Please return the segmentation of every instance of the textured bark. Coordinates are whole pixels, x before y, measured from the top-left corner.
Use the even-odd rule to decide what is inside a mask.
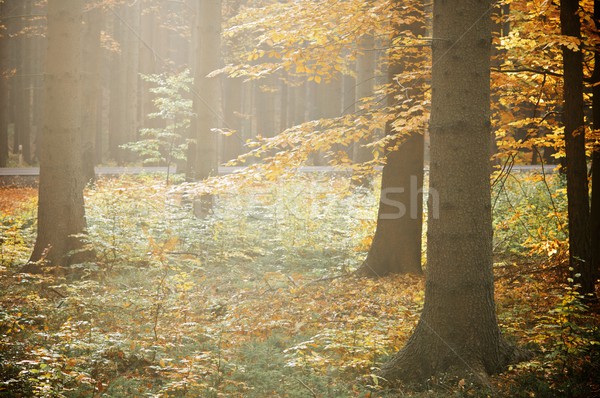
[[[379,277],[392,273],[411,273],[418,274],[422,272],[421,261],[423,210],[424,148],[424,138],[422,132],[415,132],[410,136],[404,138],[404,142],[396,149],[389,151],[383,170],[381,189],[381,200],[379,205],[376,231],[368,254],[359,271],[363,275]],[[406,67],[399,59],[390,64],[388,71],[388,81],[393,82],[396,76],[405,71]],[[396,26],[395,30],[399,33],[409,28],[417,35],[424,35],[424,26]],[[388,106],[393,106],[399,90],[393,90],[388,99]],[[418,88],[410,93],[411,98],[422,101],[422,93]],[[386,124],[386,135],[394,134],[392,123]],[[402,210],[398,206],[402,207],[404,214],[398,214]],[[395,3],[400,8],[400,0]]]
[[[433,38],[432,105],[430,124],[431,144],[430,189],[439,193],[439,207],[429,199],[429,210],[438,207],[439,217],[430,217],[428,227],[427,265],[424,308],[417,326],[404,348],[382,367],[381,375],[389,380],[423,380],[438,372],[472,373],[480,377],[482,382],[486,384],[486,375],[501,371],[516,355],[516,351],[504,341],[500,333],[495,312],[492,264],[492,231],[489,148],[490,140],[490,88],[491,0],[467,0],[459,3],[447,0],[433,0]]]
[[[81,241],[72,235],[83,233],[85,228],[84,203],[82,188],[81,160],[80,73],[81,60],[80,47],[82,12],[82,0],[48,0],[48,47],[45,78],[45,123],[41,138],[38,215],[38,233],[34,249],[30,261],[34,262],[43,259],[53,265],[66,265],[77,260],[77,256],[70,255],[70,251],[81,248]]]
[[[220,64],[221,0],[199,0],[197,14],[196,31],[197,49],[195,54],[197,58],[196,69],[194,73],[194,92],[193,107],[196,116],[192,119],[191,128],[191,136],[196,142],[190,145],[188,152],[186,178],[200,180],[214,174],[218,168],[217,135],[210,130],[218,127],[219,97],[219,82],[217,78],[210,78],[206,76],[218,68]]]
[[[563,121],[565,128],[565,158],[567,186],[570,265],[573,269],[573,274],[580,274],[580,278],[574,278],[576,283],[581,284],[579,291],[583,294],[594,294],[594,279],[595,275],[591,260],[589,209],[589,201],[585,147],[583,85],[583,55],[581,51],[574,51],[563,46],[563,67],[564,71],[563,98]],[[572,0],[562,0],[560,9],[561,33],[565,35],[580,38],[579,2]]]

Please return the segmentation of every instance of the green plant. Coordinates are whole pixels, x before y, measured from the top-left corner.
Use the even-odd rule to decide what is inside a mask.
[[[145,128],[140,130],[140,139],[121,146],[140,155],[145,164],[164,164],[168,167],[176,160],[184,160],[188,142],[184,137],[190,126],[190,120],[193,114],[192,109],[192,100],[188,97],[193,81],[187,69],[179,73],[171,75],[165,74],[141,75],[142,79],[154,85],[149,91],[155,95],[153,101],[156,111],[148,115],[148,119],[158,119],[162,127]],[[169,179],[169,171],[167,177],[167,184]]]

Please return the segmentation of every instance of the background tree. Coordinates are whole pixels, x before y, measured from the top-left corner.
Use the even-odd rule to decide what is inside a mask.
[[[449,370],[475,373],[485,379],[485,375],[501,371],[515,356],[515,349],[503,340],[498,325],[495,310],[492,265],[492,234],[489,149],[490,129],[490,89],[491,1],[471,0],[459,3],[435,0],[433,4],[433,35],[432,104],[430,126],[431,144],[430,189],[439,192],[439,218],[429,217],[428,224],[427,269],[424,307],[416,329],[404,347],[382,368],[381,375],[389,380],[406,379],[423,380],[436,373]],[[434,206],[430,198],[429,207]]]
[[[596,279],[600,278],[600,144],[596,143],[592,152],[592,189],[590,225],[590,235],[592,252],[591,254],[593,270],[596,274]],[[593,87],[592,90],[592,117],[593,127],[597,135],[600,131],[600,50],[597,46],[594,53],[594,70],[592,78]],[[594,16],[595,26],[598,32],[600,32],[600,0],[594,0]]]
[[[9,67],[9,50],[8,43],[9,39],[6,25],[2,22],[0,22],[0,167],[6,167],[8,162],[9,149],[8,144],[9,104],[9,87],[8,83]],[[6,15],[6,4],[2,1],[0,1],[0,15]]]
[[[200,0],[198,4],[197,13],[196,37],[197,49],[195,53],[196,59],[196,65],[194,73],[193,108],[195,115],[192,119],[190,138],[195,141],[189,144],[186,175],[187,179],[203,179],[215,173],[218,166],[217,135],[211,130],[218,127],[219,103],[219,80],[215,77],[208,77],[208,74],[220,67],[221,0]]]
[[[96,5],[90,5],[86,10],[84,17],[84,25],[82,43],[82,73],[83,77],[82,84],[82,98],[83,102],[81,115],[82,117],[82,127],[81,125],[84,180],[88,182],[95,178],[95,171],[94,167],[98,161],[97,156],[98,152],[95,147],[98,143],[98,136],[100,133],[98,120],[102,117],[98,113],[102,110],[98,103],[102,100],[100,95],[101,85],[100,72],[102,51],[101,44],[102,18],[103,17],[102,10]]]
[[[82,170],[80,99],[81,95],[80,86],[81,57],[80,50],[83,0],[48,0],[48,44],[45,80],[45,125],[41,138],[38,217],[37,239],[30,261],[35,262],[43,259],[52,265],[66,265],[77,259],[69,253],[82,247],[79,237],[73,236],[84,232],[85,223]]]
[[[572,0],[562,0],[560,9],[561,31],[570,44],[563,44],[563,58],[564,80],[563,91],[564,105],[563,114],[568,208],[569,242],[569,260],[575,282],[581,285],[580,290],[581,294],[595,294],[594,283],[596,275],[592,264],[590,240],[589,203],[585,138],[583,88],[583,53],[579,46],[581,39],[581,26],[579,14],[579,2]]]
[[[375,234],[365,262],[361,266],[360,272],[367,275],[380,276],[392,273],[421,273],[421,262],[423,207],[424,141],[423,131],[415,131],[392,140],[389,144],[386,162],[383,168],[381,188],[382,199],[385,194],[385,201],[380,200]],[[400,1],[394,1],[395,20],[403,20],[402,24],[394,23],[395,38],[392,42],[398,44],[398,49],[390,51],[388,78],[392,87],[387,100],[393,114],[402,114],[396,106],[396,102],[402,102],[405,107],[419,106],[425,98],[422,79],[410,81],[407,76],[411,71],[414,76],[414,70],[420,68],[424,57],[422,47],[408,49],[400,46],[401,34],[405,40],[425,35],[425,24],[423,10],[416,5],[408,18],[399,18],[402,5]],[[396,134],[394,126],[397,119],[393,118],[386,125],[386,135],[391,136]],[[405,214],[399,216],[397,202],[405,206]]]

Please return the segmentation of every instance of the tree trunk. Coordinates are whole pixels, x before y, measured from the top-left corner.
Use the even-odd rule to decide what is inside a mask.
[[[589,211],[589,200],[585,144],[583,86],[583,55],[581,51],[574,51],[564,46],[563,51],[563,67],[564,71],[563,98],[563,120],[565,128],[565,158],[567,186],[570,266],[573,270],[572,275],[575,283],[580,285],[579,292],[587,295],[594,294],[594,286],[595,274],[591,258]],[[567,36],[581,38],[579,13],[579,2],[572,0],[562,0],[560,9],[561,33]]]
[[[486,384],[486,374],[498,373],[515,357],[516,351],[504,341],[500,333],[495,312],[492,264],[492,231],[489,146],[490,142],[490,87],[491,1],[469,0],[459,3],[446,0],[433,0],[433,33],[432,106],[430,123],[431,145],[430,183],[427,266],[424,307],[418,325],[404,348],[382,367],[381,375],[388,380],[424,380],[437,373],[447,371],[459,374],[475,374]],[[435,191],[439,197],[439,204],[433,200]]]
[[[126,118],[125,111],[125,102],[126,74],[123,49],[119,52],[112,53],[109,90],[110,94],[109,105],[109,129],[108,144],[109,154],[112,159],[116,160],[119,165],[125,162],[124,150],[119,146],[125,143]],[[125,33],[125,28],[122,22],[116,15],[112,17],[112,30],[114,39],[120,43],[124,43]],[[117,13],[122,14],[124,7],[120,7]]]
[[[267,79],[257,80],[255,86],[255,96],[256,100],[255,105],[256,109],[255,112],[257,120],[257,133],[263,137],[272,137],[276,135],[275,126],[275,96],[273,84],[274,82],[272,77],[267,77]]]
[[[280,109],[279,116],[280,114],[279,123],[279,132],[283,132],[290,126],[289,119],[289,88],[288,81],[289,77],[285,71],[282,71],[280,77],[280,83],[279,81],[281,99],[280,97]]]
[[[141,18],[141,1],[132,2],[126,9],[127,23],[126,31],[124,37],[123,54],[126,64],[125,68],[126,80],[125,97],[125,135],[124,139],[125,143],[136,141],[138,139],[139,121],[139,106],[138,102],[139,98],[139,37]],[[125,151],[124,156],[127,161],[135,161],[135,154],[130,151]]]
[[[356,93],[355,97],[358,103],[360,113],[360,100],[373,95],[375,79],[375,50],[374,52],[375,41],[373,35],[365,35],[359,39],[359,54],[356,63],[357,76],[356,81]],[[371,149],[366,147],[368,140],[360,140],[354,144],[353,162],[360,163],[366,162],[372,159],[372,153]]]
[[[8,135],[9,113],[9,87],[8,82],[9,62],[8,41],[9,39],[6,27],[0,25],[0,167],[6,167],[8,162],[8,156],[9,152],[8,147]],[[6,16],[6,4],[0,2],[0,15]]]
[[[100,98],[100,54],[102,50],[100,44],[102,26],[101,13],[99,8],[93,8],[88,10],[85,16],[85,25],[83,35],[83,44],[82,49],[83,53],[82,68],[83,75],[82,88],[83,92],[82,99],[83,103],[82,122],[82,147],[83,157],[82,161],[83,171],[83,182],[87,183],[95,179],[95,172],[94,167],[96,164],[95,156],[96,152],[95,147],[97,135],[96,129],[98,126],[97,120],[101,115],[98,114],[98,102]]]
[[[226,162],[230,160],[235,159],[242,154],[242,146],[243,142],[242,131],[242,122],[241,115],[242,111],[243,89],[243,78],[227,78],[224,82],[225,91],[224,100],[224,115],[225,123],[227,128],[234,131],[232,135],[223,137],[223,161]]]
[[[32,43],[29,21],[21,17],[19,25],[19,29],[16,51],[17,56],[16,85],[15,99],[16,105],[16,109],[14,131],[14,146],[13,150],[20,154],[21,160],[27,164],[31,164],[31,77],[32,73],[31,66],[31,55]],[[29,1],[22,1],[19,5],[18,11],[23,15],[30,15],[31,5]]]
[[[590,218],[591,230],[592,266],[597,280],[600,276],[600,146],[596,145],[592,154],[592,185],[591,214]],[[593,79],[596,84],[592,87],[592,112],[593,126],[594,130],[600,130],[600,49],[596,48]],[[600,0],[594,0],[594,19],[596,28],[600,30]]]
[[[219,82],[217,78],[210,78],[206,76],[218,68],[220,63],[221,0],[199,0],[197,9],[196,38],[198,47],[196,51],[197,63],[194,75],[194,90],[193,107],[195,114],[191,124],[191,138],[196,141],[189,146],[187,164],[186,179],[199,180],[204,179],[216,173],[218,168],[217,136],[211,129],[218,127],[219,98]]]
[[[69,252],[81,248],[82,244],[79,238],[72,235],[84,233],[85,223],[81,166],[80,69],[81,65],[80,46],[83,0],[48,0],[48,44],[45,79],[45,124],[41,138],[38,219],[38,233],[30,263],[44,260],[51,265],[67,265],[79,260],[81,256],[74,256]]]
[[[408,137],[403,137],[404,140],[397,149],[392,148],[388,149],[387,161],[383,168],[381,191],[376,230],[369,252],[359,271],[363,275],[378,277],[393,273],[411,273],[418,274],[422,273],[421,262],[423,209],[424,147],[424,137],[422,132],[415,132]],[[410,60],[391,59],[388,71],[388,80],[393,85],[393,89],[387,99],[389,106],[393,108],[397,95],[402,94],[394,82],[396,77],[407,70]],[[395,30],[399,33],[409,29],[416,35],[425,35],[424,26],[396,26]],[[415,99],[415,103],[422,100],[423,94],[418,87],[410,93],[409,97]],[[386,135],[395,134],[391,121],[386,126]],[[395,3],[400,9],[400,2]]]

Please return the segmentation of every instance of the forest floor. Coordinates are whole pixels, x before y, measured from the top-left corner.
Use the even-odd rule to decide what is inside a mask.
[[[502,331],[509,340],[529,349],[535,356],[528,362],[515,365],[483,386],[441,375],[420,386],[385,387],[375,374],[379,366],[405,343],[416,323],[423,301],[424,278],[416,276],[394,276],[378,279],[358,278],[352,274],[366,254],[375,225],[377,189],[354,188],[346,179],[316,175],[278,183],[262,183],[219,194],[209,215],[195,217],[192,200],[157,177],[133,176],[101,180],[85,192],[89,246],[97,253],[94,263],[77,264],[71,272],[49,268],[43,276],[18,273],[18,266],[26,261],[35,239],[36,189],[4,187],[0,192],[0,397],[412,397],[600,397],[600,320],[588,312],[565,282],[564,188],[558,175],[549,181],[534,175],[503,180],[494,187],[496,301]]]

